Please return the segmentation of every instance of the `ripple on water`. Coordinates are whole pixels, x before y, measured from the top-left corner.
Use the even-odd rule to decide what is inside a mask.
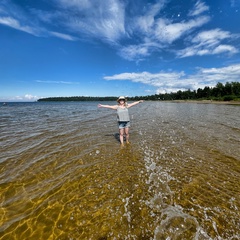
[[[1,149],[0,172],[0,239],[142,239],[236,239],[239,235],[239,217],[240,201],[239,192],[240,164],[238,144],[239,135],[236,111],[227,108],[228,116],[222,114],[223,109],[204,105],[170,104],[148,102],[132,110],[131,146],[121,149],[118,142],[114,136],[116,132],[115,115],[106,111],[99,111],[93,103],[79,105],[75,103],[64,104],[38,105],[38,113],[34,107],[14,109],[0,126],[1,130]]]

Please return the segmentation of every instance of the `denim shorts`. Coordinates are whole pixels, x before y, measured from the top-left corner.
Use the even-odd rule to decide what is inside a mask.
[[[120,121],[118,122],[119,126],[119,129],[129,128],[130,126],[130,121]]]

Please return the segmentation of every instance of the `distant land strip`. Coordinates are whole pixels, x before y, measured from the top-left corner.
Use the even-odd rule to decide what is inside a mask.
[[[240,102],[240,82],[226,82],[226,84],[219,83],[214,87],[209,87],[207,86],[203,89],[199,88],[196,90],[190,90],[182,91],[180,90],[176,92],[167,93],[163,93],[145,96],[126,97],[130,101],[144,100],[159,101],[165,101],[188,100],[207,100],[211,101]],[[71,97],[51,97],[38,99],[39,102],[48,101],[116,101],[117,96],[96,97],[86,96],[73,96]]]
[[[79,96],[75,96],[71,97],[51,97],[38,99],[39,102],[46,101],[111,101],[115,100],[116,102],[117,97],[111,97],[113,96],[107,97],[95,97]]]

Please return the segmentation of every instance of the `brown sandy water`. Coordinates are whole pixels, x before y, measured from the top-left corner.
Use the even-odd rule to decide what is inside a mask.
[[[240,239],[240,123],[240,106],[207,104],[146,102],[130,109],[131,120],[131,145],[121,149],[116,138],[117,128],[115,111],[105,109],[97,109],[97,103],[13,103],[0,108],[0,239],[60,239],[201,239]]]

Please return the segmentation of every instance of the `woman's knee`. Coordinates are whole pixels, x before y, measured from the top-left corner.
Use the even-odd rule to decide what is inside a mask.
[[[121,137],[122,136],[124,135],[124,129],[119,129],[119,133]]]

